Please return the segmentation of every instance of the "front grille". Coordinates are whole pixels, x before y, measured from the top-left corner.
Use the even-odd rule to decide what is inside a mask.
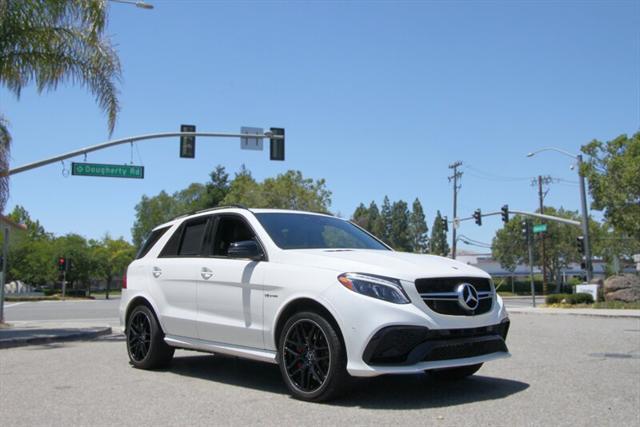
[[[441,314],[459,316],[471,316],[486,313],[491,310],[494,298],[494,292],[490,279],[470,277],[450,277],[448,278],[434,278],[416,279],[415,284],[416,288],[426,305],[432,310]],[[473,310],[469,310],[463,307],[458,301],[458,296],[455,289],[462,283],[468,283],[474,286],[478,294],[479,299],[478,306]]]

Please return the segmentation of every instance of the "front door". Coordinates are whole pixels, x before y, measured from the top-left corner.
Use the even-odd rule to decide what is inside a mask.
[[[211,230],[210,243],[207,256],[201,259],[201,266],[197,279],[197,323],[199,338],[207,341],[256,348],[264,348],[263,335],[263,291],[264,261],[231,258],[226,254],[230,244],[234,242],[256,239],[255,234],[246,221],[239,215],[226,214],[218,216]]]

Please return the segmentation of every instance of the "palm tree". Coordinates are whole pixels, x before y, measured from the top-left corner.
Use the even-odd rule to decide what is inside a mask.
[[[38,91],[56,89],[59,83],[69,82],[83,85],[94,95],[99,106],[107,114],[109,135],[113,132],[119,107],[117,85],[121,75],[119,59],[104,31],[107,20],[107,0],[0,0],[0,83],[19,98],[22,88],[34,82]],[[0,112],[0,212],[3,212],[9,192],[7,170],[8,172],[11,137],[5,117]]]

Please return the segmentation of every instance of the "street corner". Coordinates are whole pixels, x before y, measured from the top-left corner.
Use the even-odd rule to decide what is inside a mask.
[[[30,324],[19,323],[17,324],[5,324],[0,330],[0,349],[34,345],[39,345],[59,342],[91,340],[103,336],[112,334],[112,328],[109,326],[91,326],[75,327],[71,325],[52,325]]]

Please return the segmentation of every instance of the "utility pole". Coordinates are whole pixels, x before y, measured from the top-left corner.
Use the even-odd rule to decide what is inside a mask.
[[[456,259],[457,241],[457,207],[457,192],[461,187],[458,183],[459,179],[461,178],[463,173],[458,171],[458,167],[462,165],[462,161],[457,161],[447,167],[453,170],[453,175],[448,178],[449,182],[453,181],[453,207],[452,248],[452,259]]]
[[[578,164],[578,169],[580,180],[580,196],[581,202],[582,224],[583,233],[585,245],[585,266],[587,283],[590,283],[593,278],[593,271],[590,236],[588,222],[588,215],[587,202],[585,178],[582,172],[582,166],[583,162],[582,153],[576,156]]]
[[[546,192],[543,192],[543,184],[547,185],[552,182],[552,178],[549,176],[541,177],[543,176],[538,176],[537,180],[533,180],[532,185],[535,185],[537,181],[538,188],[539,204],[540,213],[544,215],[544,197],[546,196]],[[546,232],[540,233],[542,266],[542,272],[543,294],[548,294],[548,286],[547,281],[545,245]]]
[[[533,307],[537,307],[536,306],[535,285],[534,280],[533,259],[532,242],[532,234],[531,223],[529,219],[526,219],[522,224],[522,232],[526,240],[528,249],[529,264],[530,272],[530,280],[532,299],[532,303]]]

